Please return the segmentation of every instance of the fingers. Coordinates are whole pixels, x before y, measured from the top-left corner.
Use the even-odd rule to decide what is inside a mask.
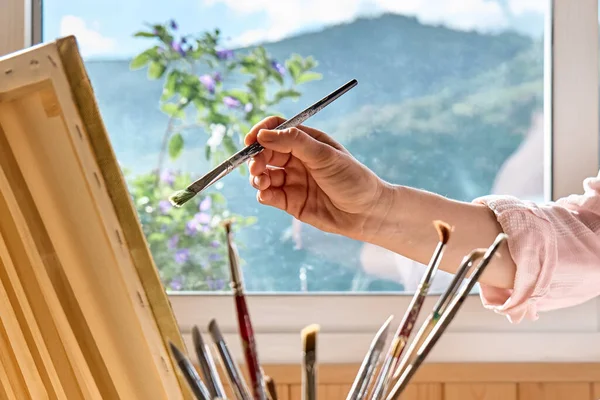
[[[280,131],[264,129],[260,130],[257,136],[259,143],[275,153],[291,154],[310,167],[324,167],[335,159],[336,151],[333,147],[314,138],[302,130],[295,128],[284,129]],[[259,170],[262,165],[256,168]]]
[[[274,152],[269,149],[265,149],[264,151],[253,158],[249,163],[249,170],[252,175],[257,175],[261,174],[266,171],[268,166],[274,167],[278,167],[282,168],[286,166],[291,158],[291,154],[289,154]]]
[[[257,199],[261,204],[270,206],[286,211],[287,207],[286,199],[286,195],[282,188],[270,188],[263,191],[257,191]]]
[[[264,119],[253,127],[248,133],[244,139],[245,145],[249,145],[256,142],[256,138],[258,133],[261,129],[274,129],[286,120],[282,118],[276,116],[272,116]]]
[[[280,188],[284,186],[286,182],[286,174],[284,170],[280,169],[274,169],[270,168],[265,170],[265,172],[257,175],[251,175],[249,179],[252,186],[259,191],[263,191],[269,188]]]
[[[273,130],[286,121],[283,117],[272,116],[264,119],[253,127],[244,139],[245,145],[249,145],[256,142],[258,133],[261,129]],[[327,144],[341,151],[346,151],[342,145],[325,133],[316,129],[302,125],[297,127],[299,129],[305,132],[316,140]]]

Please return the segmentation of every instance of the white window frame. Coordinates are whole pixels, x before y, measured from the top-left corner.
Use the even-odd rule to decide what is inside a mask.
[[[548,0],[550,7],[546,27],[546,61],[545,70],[546,198],[554,200],[575,193],[582,193],[582,179],[598,174],[599,135],[598,112],[599,101],[598,36],[598,0]],[[375,332],[388,315],[394,314],[401,319],[412,295],[344,294],[296,295],[292,294],[252,294],[248,299],[262,362],[274,364],[297,363],[300,359],[300,329],[311,323],[319,323],[322,329],[318,344],[321,363],[355,363],[360,361]],[[503,317],[483,308],[479,296],[473,295],[468,298],[458,316],[429,357],[429,362],[592,362],[600,360],[600,298],[572,308],[542,314],[540,320],[513,325]],[[186,341],[191,345],[190,332],[193,324],[205,328],[211,318],[216,317],[235,355],[242,360],[232,299],[229,295],[174,294],[169,297]],[[0,0],[9,3],[8,11],[26,17],[23,27],[0,25],[0,37],[18,37],[21,33],[23,46],[38,43],[41,37],[41,12],[39,0]],[[424,307],[430,310],[438,296],[429,296]],[[0,42],[0,54],[7,44]]]

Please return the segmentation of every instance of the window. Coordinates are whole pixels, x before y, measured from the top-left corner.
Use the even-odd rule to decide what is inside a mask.
[[[325,234],[293,221],[283,213],[257,205],[245,177],[233,173],[193,210],[194,224],[181,219],[175,224],[150,187],[173,106],[159,106],[166,76],[149,81],[147,69],[130,71],[131,58],[158,42],[131,36],[147,23],[163,24],[177,39],[169,54],[188,51],[180,36],[220,28],[224,39],[214,60],[220,67],[199,66],[195,74],[210,98],[216,71],[222,71],[232,48],[235,56],[245,52],[238,48],[266,41],[268,69],[259,71],[273,77],[266,87],[272,93],[279,89],[278,73],[289,86],[293,68],[304,70],[304,79],[323,77],[297,85],[300,97],[292,93],[268,110],[290,115],[351,78],[359,79],[359,87],[308,122],[330,133],[367,165],[392,182],[419,187],[464,200],[491,193],[513,194],[537,201],[581,191],[581,179],[598,169],[598,109],[597,76],[597,26],[585,16],[597,14],[598,5],[589,0],[579,2],[472,0],[456,5],[443,1],[407,2],[349,2],[343,8],[332,1],[320,6],[315,2],[289,2],[283,7],[267,1],[246,2],[230,0],[190,1],[144,6],[136,1],[92,6],[69,0],[45,0],[43,7],[43,41],[72,32],[78,39],[117,155],[131,178],[131,187],[151,243],[165,283],[173,291],[172,302],[185,334],[193,324],[202,324],[217,315],[225,332],[236,332],[230,298],[219,294],[227,277],[220,233],[206,228],[208,219],[235,214],[257,219],[237,234],[246,268],[247,288],[257,294],[249,299],[260,343],[270,343],[263,362],[295,362],[297,333],[304,324],[317,321],[324,327],[324,362],[357,361],[361,355],[346,350],[367,344],[377,326],[393,311],[400,316],[408,303],[413,285],[405,272],[418,270],[419,266],[370,246]],[[478,299],[473,295],[446,336],[432,360],[535,360],[545,353],[540,342],[528,332],[547,332],[548,338],[563,343],[579,338],[576,346],[553,353],[553,361],[590,359],[585,344],[598,338],[596,303],[550,314],[534,325],[509,326],[502,318],[482,310]],[[164,153],[180,156],[164,163],[168,170],[158,175],[165,183],[174,178],[171,169],[196,175],[211,167],[205,156],[207,140],[213,161],[241,143],[219,125],[218,119],[226,115],[225,127],[249,125],[262,109],[230,89],[244,86],[236,68],[217,85],[238,101],[227,100],[233,111],[219,102],[219,115],[196,126],[195,118],[173,122]],[[552,26],[552,37],[544,36],[544,19]],[[151,74],[160,75],[161,66],[153,66]],[[569,164],[576,154],[581,163]],[[499,345],[489,350],[490,339]],[[425,307],[436,301],[432,295]]]
[[[123,168],[129,171],[130,186],[163,280],[171,291],[218,291],[226,288],[227,270],[220,221],[231,214],[254,219],[236,234],[245,263],[246,287],[250,292],[415,292],[423,267],[377,247],[320,231],[255,202],[255,191],[240,172],[228,176],[194,205],[175,211],[166,200],[168,193],[189,183],[179,172],[197,176],[238,149],[246,129],[266,115],[276,112],[290,116],[352,78],[357,78],[360,86],[307,122],[328,132],[386,181],[421,188],[466,201],[491,193],[511,194],[543,201],[543,78],[545,1],[510,2],[503,8],[499,2],[472,1],[460,11],[447,2],[424,2],[418,6],[382,4],[376,9],[338,7],[333,0],[326,6],[295,1],[281,11],[275,2],[215,1],[187,1],[141,8],[136,3],[119,4],[118,16],[111,11],[111,2],[89,7],[73,0],[44,1],[44,39],[74,33],[78,38],[106,125]],[[448,276],[440,272],[434,292],[443,290],[449,282]],[[186,101],[185,118],[179,116],[177,102]],[[266,55],[246,47],[262,45]],[[158,190],[152,176],[157,169]]]

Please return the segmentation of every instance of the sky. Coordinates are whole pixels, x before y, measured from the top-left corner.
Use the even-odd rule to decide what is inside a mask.
[[[415,16],[423,23],[443,24],[456,29],[475,30],[486,32],[502,30],[510,27],[525,33],[540,36],[543,32],[543,20],[547,7],[547,0],[171,0],[167,1],[149,0],[44,0],[43,21],[43,37],[45,41],[72,34],[77,37],[84,58],[128,58],[147,47],[148,43],[141,39],[131,37],[133,33],[144,28],[145,23],[161,23],[173,18],[178,22],[181,31],[186,33],[199,32],[219,28],[228,40],[227,46],[235,47],[277,40],[307,31],[317,30],[332,24],[352,21],[359,16],[373,16],[386,12]]]

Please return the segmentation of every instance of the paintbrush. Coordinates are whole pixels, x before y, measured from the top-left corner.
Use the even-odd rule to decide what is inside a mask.
[[[398,365],[394,373],[393,378],[395,380],[399,377],[406,366],[415,356],[417,351],[447,308],[450,303],[451,299],[459,289],[460,285],[475,262],[478,259],[485,255],[486,249],[476,249],[464,258],[458,270],[448,288],[441,296],[428,317],[421,327],[415,338],[408,349],[406,355]]]
[[[441,337],[458,312],[460,308],[478,280],[503,242],[507,239],[507,235],[501,233],[496,238],[493,244],[489,247],[481,261],[475,269],[470,280],[463,286],[448,306],[445,313],[441,317],[439,321],[434,327],[419,349],[415,358],[405,369],[394,387],[388,396],[386,400],[394,400],[398,399],[420,366],[424,361]]]
[[[368,390],[374,372],[377,366],[388,335],[389,326],[393,318],[392,314],[383,324],[378,331],[372,341],[369,349],[363,360],[352,386],[347,396],[346,400],[362,400]]]
[[[199,179],[189,185],[186,189],[176,192],[170,196],[169,201],[176,207],[180,207],[196,195],[218,181],[239,166],[264,150],[264,148],[257,141],[236,153]],[[333,92],[323,98],[275,128],[277,130],[281,130],[301,125],[304,121],[313,116],[354,87],[358,84],[357,80],[353,79]]]
[[[233,357],[230,352],[226,343],[222,335],[217,322],[214,319],[209,322],[208,328],[214,343],[217,348],[223,368],[226,372],[231,386],[235,395],[238,400],[253,400],[247,386]]]
[[[429,263],[416,291],[413,296],[408,308],[396,332],[395,336],[399,341],[393,341],[386,356],[378,377],[372,394],[371,399],[379,399],[385,394],[389,380],[389,376],[394,370],[412,333],[413,328],[419,316],[423,303],[427,296],[431,284],[440,264],[445,248],[450,238],[452,229],[450,225],[442,221],[437,220],[433,222],[439,237],[439,241],[434,251]]]
[[[169,341],[170,350],[174,357],[180,370],[184,376],[189,386],[197,400],[211,400],[212,398],[208,390],[199,377],[196,370],[190,360],[178,349],[176,345]]]
[[[225,227],[228,250],[231,279],[230,285],[233,292],[237,314],[240,336],[247,366],[252,386],[253,395],[256,400],[267,400],[264,384],[264,379],[259,361],[257,349],[249,311],[244,292],[243,280],[239,265],[239,259],[237,249],[233,239],[233,234],[231,228],[231,221],[224,222]]]
[[[200,367],[206,383],[209,392],[212,398],[225,398],[225,391],[220,378],[209,347],[204,341],[202,336],[198,327],[194,326],[192,329],[192,337],[194,346]]]
[[[302,375],[302,400],[316,400],[317,382],[317,353],[316,348],[317,340],[317,336],[320,329],[320,326],[315,323],[304,328],[301,333],[303,348]]]
[[[265,385],[267,389],[269,400],[278,400],[278,397],[275,383],[273,379],[269,376],[265,374]]]

